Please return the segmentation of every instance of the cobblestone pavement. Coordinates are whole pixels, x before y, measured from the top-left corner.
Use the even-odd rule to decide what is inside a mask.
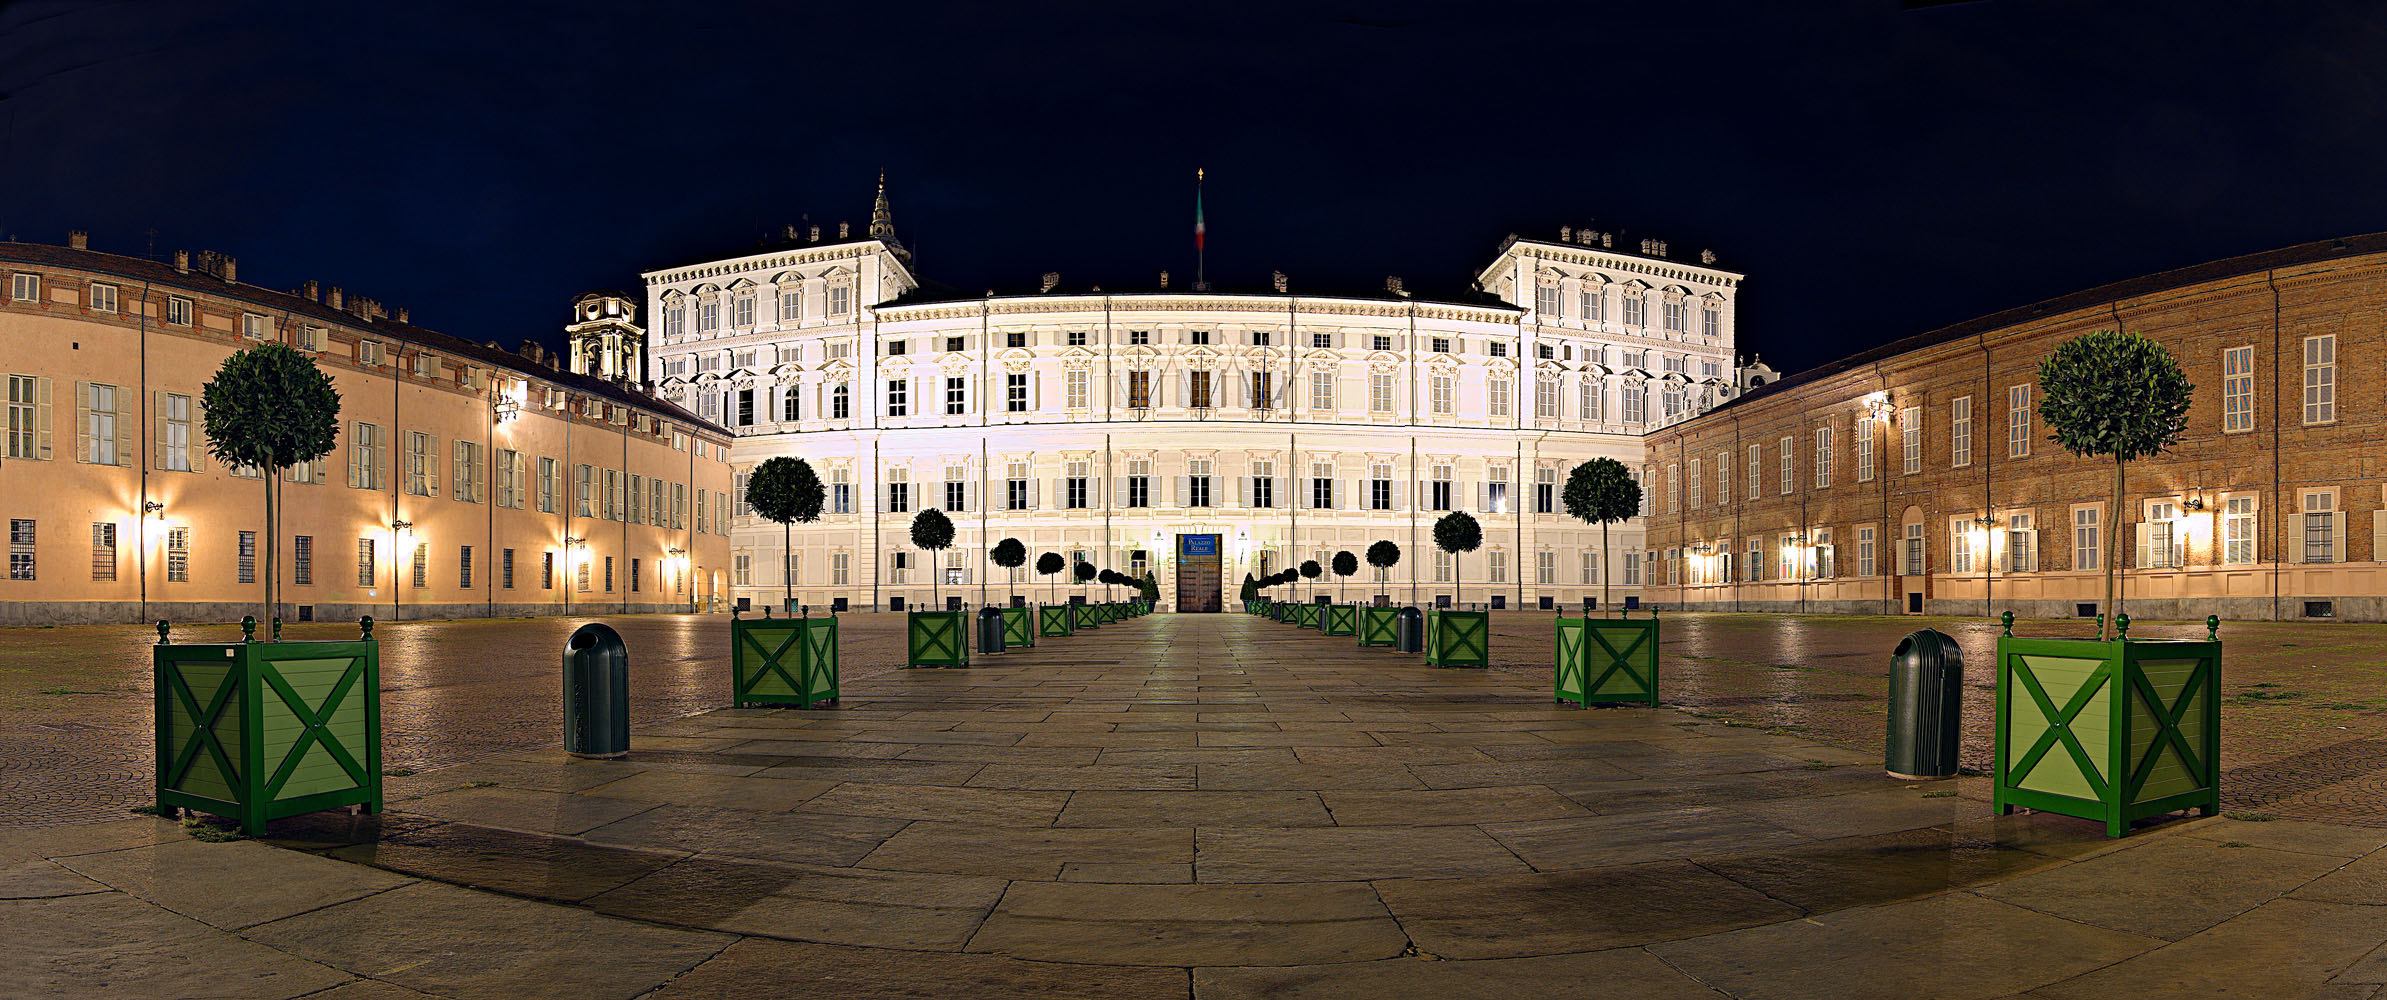
[[[686,714],[726,703],[727,628],[722,616],[664,616],[378,623],[384,646],[385,761],[392,771],[422,771],[491,754],[554,744],[561,733],[558,655],[568,632],[584,621],[604,620],[622,632],[633,654],[633,721],[643,722]],[[2223,713],[2225,794],[2229,809],[2387,827],[2387,624],[2227,623]],[[1935,627],[1958,638],[1969,666],[1963,758],[1974,769],[1989,765],[1992,700],[1988,671],[1998,624],[1978,619],[1672,613],[1664,615],[1662,690],[1669,705],[1878,756],[1884,739],[1888,653],[1907,631]],[[130,625],[0,630],[0,805],[0,829],[110,819],[146,799],[152,782],[148,650],[155,632]],[[1495,613],[1495,668],[1546,677],[1551,665],[1552,614],[1514,611]],[[846,615],[844,673],[854,679],[900,664],[902,618],[887,614]],[[2019,622],[2023,635],[2087,635],[2086,622]],[[2134,635],[2202,635],[2201,625],[2134,623]],[[290,629],[291,638],[353,636],[352,626],[320,623]],[[177,633],[185,639],[230,638],[238,631],[221,626]]]
[[[850,679],[833,708],[717,710],[641,726],[624,761],[575,760],[551,748],[480,758],[406,779],[381,817],[318,813],[270,824],[265,843],[199,843],[165,820],[0,833],[0,995],[712,1000],[764,997],[1250,1000],[1365,996],[1860,1000],[2244,996],[2378,999],[2387,968],[2387,831],[2308,822],[2164,818],[2111,842],[2097,823],[2045,815],[1992,816],[1983,778],[1916,784],[1885,779],[1870,754],[1664,709],[1555,707],[1539,673],[1446,669],[1240,615],[1134,619],[957,670],[891,671]]]
[[[2222,784],[2227,809],[2387,828],[2387,625],[2340,623],[2230,623],[2223,624]],[[1905,634],[1929,627],[1957,638],[1967,667],[1962,761],[1977,771],[1991,767],[1994,696],[1991,672],[1999,622],[1964,618],[1663,613],[1661,687],[1664,702],[1705,715],[1879,755],[1884,748],[1889,654]],[[1495,667],[1546,676],[1551,668],[1554,617],[1544,612],[1495,613]],[[2095,632],[2090,621],[2017,621],[2018,636],[2089,637]],[[2134,637],[2203,637],[2202,623],[2133,622]]]
[[[623,616],[376,623],[375,636],[381,641],[385,768],[393,774],[424,771],[491,754],[556,744],[561,738],[560,654],[568,634],[586,622],[601,621],[620,631],[631,653],[631,710],[633,723],[676,717],[727,703],[728,618],[718,615],[637,615]],[[0,830],[121,818],[126,808],[149,801],[154,783],[150,659],[155,630],[131,625],[0,629],[0,772]],[[841,630],[849,678],[901,665],[901,616],[847,615]],[[285,629],[289,639],[355,638],[354,624],[314,623]],[[235,626],[176,629],[179,641],[222,641],[239,637]]]

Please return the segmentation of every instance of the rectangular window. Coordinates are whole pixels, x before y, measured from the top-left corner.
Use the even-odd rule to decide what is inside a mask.
[[[538,459],[539,467],[537,509],[542,512],[553,513],[558,512],[556,495],[560,486],[560,474],[557,459],[550,457],[542,457]]]
[[[1701,459],[1693,458],[1688,462],[1687,491],[1687,500],[1689,509],[1697,509],[1702,505],[1704,484],[1703,463]],[[1669,465],[1670,475],[1676,467]]]
[[[1127,406],[1136,409],[1147,409],[1152,406],[1151,389],[1151,373],[1146,370],[1133,370],[1127,373]]]
[[[2252,345],[2224,349],[2223,366],[2222,408],[2223,414],[2222,428],[2224,432],[2250,431],[2253,427],[2254,362]]]
[[[1731,454],[1727,452],[1721,452],[1716,455],[1715,463],[1717,483],[1716,494],[1720,503],[1729,504],[1733,496]]]
[[[1312,463],[1312,492],[1310,505],[1312,509],[1334,509],[1334,492],[1333,465],[1329,463]]]
[[[252,531],[239,531],[237,541],[237,583],[248,584],[256,582],[256,533]]]
[[[1370,376],[1370,410],[1374,413],[1391,413],[1395,409],[1394,380],[1393,372],[1388,371],[1371,371]]]
[[[1336,407],[1336,383],[1337,373],[1332,367],[1321,367],[1311,372],[1311,409],[1318,411],[1333,411]]]
[[[1390,335],[1377,334],[1371,336],[1371,349],[1378,352],[1389,352],[1393,350],[1393,339]]]
[[[1387,463],[1377,463],[1370,466],[1369,509],[1383,511],[1392,509],[1392,466]]]
[[[11,301],[34,303],[39,303],[40,276],[35,274],[18,273],[12,275],[11,294]]]
[[[710,332],[718,329],[720,324],[720,304],[716,298],[709,296],[699,302],[697,308],[697,322],[698,332]]]
[[[1910,475],[1920,473],[1922,463],[1922,410],[1918,406],[1902,409],[1900,418],[1903,450],[1903,472]]]
[[[1858,575],[1864,577],[1876,576],[1876,528],[1869,526],[1862,526],[1857,529],[1858,549]]]
[[[554,590],[555,574],[555,553],[550,551],[541,552],[541,590]]]
[[[1791,495],[1795,486],[1795,439],[1785,435],[1778,440],[1778,462],[1779,466],[1778,491],[1781,495]]]
[[[614,589],[614,583],[615,557],[609,555],[603,558],[603,592],[611,593]]]
[[[1454,412],[1454,397],[1455,377],[1447,374],[1435,374],[1430,377],[1430,394],[1431,412],[1438,414],[1450,414]]]
[[[1920,522],[1904,525],[1903,575],[1919,576],[1924,574],[1927,566],[1924,527]]]
[[[1583,289],[1579,296],[1579,318],[1587,324],[1602,321],[1604,317],[1604,299],[1597,285]]]
[[[36,521],[32,519],[9,519],[9,579],[27,581],[36,580],[35,544],[36,532]]]
[[[1702,333],[1704,337],[1714,338],[1720,336],[1720,309],[1711,303],[1702,307]]]
[[[887,416],[905,416],[908,412],[908,379],[891,379],[886,381]]]
[[[1954,398],[1951,405],[1951,467],[1966,467],[1972,463],[1972,430],[1971,397]]]
[[[2224,516],[2224,563],[2228,565],[2252,565],[2257,559],[2256,524],[2257,503],[2255,497],[2231,497],[2225,501]]]
[[[777,321],[779,325],[789,326],[798,324],[802,318],[802,295],[799,287],[782,288],[778,296],[778,310]]]
[[[756,304],[756,295],[750,291],[738,293],[733,300],[732,313],[732,325],[739,327],[751,327],[755,324]]]
[[[1433,550],[1433,583],[1451,583],[1453,561],[1450,553],[1437,549]]]
[[[307,535],[298,535],[293,537],[292,553],[293,583],[297,585],[312,585],[312,537]]]
[[[1874,459],[1875,421],[1868,417],[1856,420],[1854,442],[1856,458],[1856,477],[1858,482],[1870,482],[1874,477]]]
[[[415,588],[427,588],[429,575],[428,544],[424,542],[417,542],[413,551],[412,566],[412,583]]]
[[[945,381],[945,411],[949,416],[966,413],[966,379],[958,377],[947,377]]]
[[[88,307],[91,311],[101,313],[116,313],[118,309],[118,287],[112,284],[94,283],[89,286],[89,300]]]
[[[1446,511],[1451,510],[1453,487],[1452,479],[1453,471],[1452,466],[1445,464],[1431,465],[1430,476],[1429,510]]]
[[[1628,288],[1624,290],[1622,301],[1622,322],[1629,327],[1640,327],[1644,325],[1645,299],[1641,290],[1636,288]]]
[[[887,484],[887,511],[893,513],[909,512],[911,508],[911,499],[907,472],[901,469],[890,469],[889,474],[890,480]]]
[[[577,517],[596,517],[596,500],[595,493],[597,485],[592,465],[580,464],[575,467],[575,500]]]
[[[472,587],[473,571],[473,546],[460,546],[459,557],[459,588],[468,589]]]
[[[2331,423],[2335,418],[2335,395],[2336,371],[2334,334],[2305,337],[2303,344],[2304,360],[2304,424]]]
[[[800,404],[801,394],[796,386],[790,385],[780,388],[780,407],[779,420],[787,422],[800,420]]]
[[[410,495],[423,496],[433,495],[435,488],[433,484],[430,454],[432,450],[431,437],[426,432],[408,431],[405,438],[402,479],[404,492]]]
[[[2184,553],[2180,538],[2177,504],[2169,502],[2154,501],[2146,503],[2142,520],[2142,536],[2140,540],[2140,558],[2146,568],[2180,568],[2184,563]]]
[[[1508,379],[1495,377],[1487,380],[1489,416],[1504,417],[1511,415],[1512,382]]]
[[[87,444],[85,460],[91,464],[112,465],[122,464],[123,455],[119,448],[120,418],[119,408],[121,391],[117,386],[89,382],[85,387],[84,405],[87,409],[84,428]]]
[[[1557,322],[1561,317],[1559,288],[1553,285],[1540,285],[1536,287],[1535,308],[1543,322]]]
[[[1559,415],[1559,398],[1560,382],[1555,378],[1542,378],[1536,380],[1536,417],[1544,419],[1556,419]]]
[[[1006,374],[1006,412],[1026,412],[1028,408],[1028,394],[1027,375],[1023,373]]]
[[[1746,480],[1748,487],[1748,500],[1758,500],[1762,494],[1762,445],[1752,444],[1747,447],[1746,470]]]
[[[628,572],[627,576],[628,590],[633,593],[641,592],[640,568],[640,558],[633,557],[628,560]]]
[[[1669,297],[1662,305],[1662,327],[1665,332],[1678,334],[1685,331],[1685,305],[1680,301]]]
[[[194,300],[178,296],[170,296],[167,301],[167,307],[165,313],[165,322],[169,325],[183,326],[187,327],[194,324]]]
[[[6,435],[5,448],[0,450],[0,458],[34,460],[45,457],[47,436],[48,408],[44,403],[41,391],[47,380],[36,376],[11,374],[6,377],[7,407],[5,426],[0,428]]]
[[[1188,405],[1193,408],[1208,408],[1213,406],[1211,387],[1211,373],[1207,371],[1194,371],[1188,373]]]
[[[1443,337],[1434,337],[1429,340],[1431,353],[1442,354],[1451,353],[1451,342],[1449,338]]]
[[[1551,514],[1557,510],[1557,471],[1554,467],[1543,466],[1536,470],[1534,510],[1538,514]],[[1698,477],[1694,475],[1695,483]]]
[[[1188,460],[1187,493],[1184,504],[1189,507],[1206,508],[1212,506],[1211,491],[1211,463],[1209,459],[1197,458]]]
[[[1539,585],[1550,585],[1555,583],[1555,574],[1556,556],[1554,552],[1549,550],[1541,550],[1536,552],[1536,573],[1535,582]]]
[[[1147,508],[1152,506],[1150,500],[1151,462],[1147,459],[1131,459],[1128,463],[1128,468],[1126,506],[1130,508]]]
[[[1254,461],[1251,466],[1250,491],[1251,506],[1257,508],[1269,508],[1274,506],[1274,489],[1273,464],[1265,461]]]
[[[360,537],[358,543],[357,578],[359,587],[370,588],[377,586],[376,551],[376,539]]]
[[[588,558],[585,554],[576,561],[575,586],[580,593],[589,593],[592,589],[592,569]]]
[[[2006,527],[2006,548],[2005,571],[2011,573],[2030,573],[2038,571],[2038,546],[2034,515],[2028,513],[2015,513],[2008,517]]]
[[[1080,369],[1065,371],[1065,408],[1082,410],[1090,408],[1090,371]]]
[[[1248,406],[1254,409],[1268,409],[1273,407],[1274,403],[1272,372],[1264,371],[1252,372],[1250,383],[1251,387],[1251,398]]]
[[[1622,386],[1622,421],[1629,425],[1638,426],[1646,424],[1648,389],[1647,384],[1635,381]]]
[[[1818,489],[1830,487],[1833,470],[1833,430],[1829,427],[1818,427],[1815,433],[1814,484]]]
[[[1604,383],[1598,375],[1585,375],[1579,385],[1579,403],[1580,419],[1587,421],[1605,421],[1605,390]]]
[[[187,527],[168,528],[166,539],[166,577],[169,582],[188,582],[189,531]]]
[[[1640,553],[1629,551],[1623,554],[1623,583],[1628,586],[1640,584]]]
[[[2335,511],[2335,495],[2328,492],[2312,492],[2303,494],[2302,521],[2303,547],[2303,563],[2332,563],[2340,561],[2338,543],[2341,515]]]
[[[841,383],[833,388],[831,395],[831,419],[845,420],[850,418],[850,401],[851,395],[849,386]]]
[[[832,316],[843,316],[853,312],[853,288],[848,285],[835,285],[828,288],[828,313]]]
[[[515,585],[515,550],[511,548],[503,548],[501,552],[500,579],[499,584],[502,589],[513,589]]]
[[[270,332],[270,327],[266,316],[252,313],[243,313],[241,319],[241,333],[244,338],[254,340],[266,340]]]
[[[2030,453],[2033,416],[2031,405],[2031,386],[2026,384],[2009,387],[2008,415],[2008,458],[2026,458]]]
[[[1950,549],[1949,572],[1959,574],[1973,572],[1973,526],[1969,519],[1959,518],[1950,521]]]
[[[481,443],[459,440],[455,441],[452,496],[458,501],[478,503],[484,500],[482,477]]]
[[[159,417],[159,469],[174,471],[189,471],[193,469],[191,444],[192,414],[192,396],[164,392],[160,397],[163,403]]]
[[[1508,582],[1508,553],[1498,550],[1488,551],[1486,559],[1489,581],[1496,584]]]
[[[2078,570],[2097,570],[2102,568],[2099,525],[2100,509],[2093,506],[2075,507],[2072,512],[2074,532],[2073,547],[2073,569]]]

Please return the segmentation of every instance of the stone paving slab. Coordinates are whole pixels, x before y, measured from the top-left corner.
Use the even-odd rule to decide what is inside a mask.
[[[1870,754],[1660,708],[1553,708],[1545,672],[1444,670],[1240,616],[1143,618],[959,671],[849,671],[845,703],[831,708],[718,710],[641,729],[628,760],[599,762],[531,748],[401,779],[385,816],[322,813],[275,822],[263,844],[200,845],[169,821],[134,819],[73,831],[0,832],[0,915],[142,913],[167,936],[226,934],[136,898],[136,893],[245,930],[256,969],[329,970],[319,992],[352,1000],[399,996],[1187,996],[2087,996],[2221,984],[2263,995],[2364,996],[2386,988],[2387,832],[2257,817],[2166,822],[2110,842],[2096,823],[2044,815],[1991,816],[1983,778],[1923,784],[1885,780]],[[280,873],[291,885],[243,900],[222,885],[245,869]],[[100,932],[60,961],[88,966],[111,937]],[[2249,943],[2249,934],[2318,944]]]
[[[316,993],[354,978],[341,970],[238,937],[123,894],[111,892],[52,899],[0,901],[0,934],[5,934],[7,961],[0,961],[0,996],[32,998],[170,997],[197,1000],[282,1000]]]

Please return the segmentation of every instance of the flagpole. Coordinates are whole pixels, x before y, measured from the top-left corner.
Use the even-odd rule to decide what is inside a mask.
[[[1201,168],[1197,168],[1197,190],[1195,232],[1195,239],[1197,250],[1197,279],[1194,285],[1195,291],[1207,291],[1209,287],[1206,280],[1206,245],[1205,236],[1206,230],[1202,202],[1203,186],[1205,171]]]

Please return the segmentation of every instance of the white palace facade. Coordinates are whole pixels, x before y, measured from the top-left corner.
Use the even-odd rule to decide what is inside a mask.
[[[790,552],[779,527],[738,508],[731,519],[731,595],[742,607],[778,607],[790,573],[796,602],[861,610],[924,606],[935,575],[948,604],[1098,593],[1032,570],[1046,551],[1135,575],[1153,571],[1168,610],[1215,610],[1232,602],[1242,579],[1391,539],[1403,557],[1387,574],[1364,566],[1341,590],[1351,598],[1577,607],[1611,575],[1618,602],[1640,592],[1644,543],[1640,518],[1613,527],[1604,552],[1599,529],[1567,518],[1557,497],[1571,467],[1601,456],[1644,470],[1643,433],[1713,407],[1737,392],[1733,329],[1740,274],[1666,257],[1662,243],[1625,253],[1590,231],[1545,241],[1511,236],[1475,277],[1475,301],[1429,301],[1404,295],[1397,278],[1366,294],[1302,294],[1281,276],[1261,292],[1169,289],[1063,291],[1052,274],[1036,294],[942,295],[920,281],[890,225],[883,190],[868,233],[801,231],[756,252],[645,273],[655,393],[735,432],[732,462],[738,476],[776,455],[805,458],[829,487],[824,517],[794,527]],[[1452,559],[1432,547],[1432,522],[1450,509],[1474,513],[1485,531],[1481,550]],[[958,530],[941,560],[910,545],[910,520],[928,506],[946,510]],[[992,543],[1016,536],[1031,554],[1017,578],[987,560]]]

